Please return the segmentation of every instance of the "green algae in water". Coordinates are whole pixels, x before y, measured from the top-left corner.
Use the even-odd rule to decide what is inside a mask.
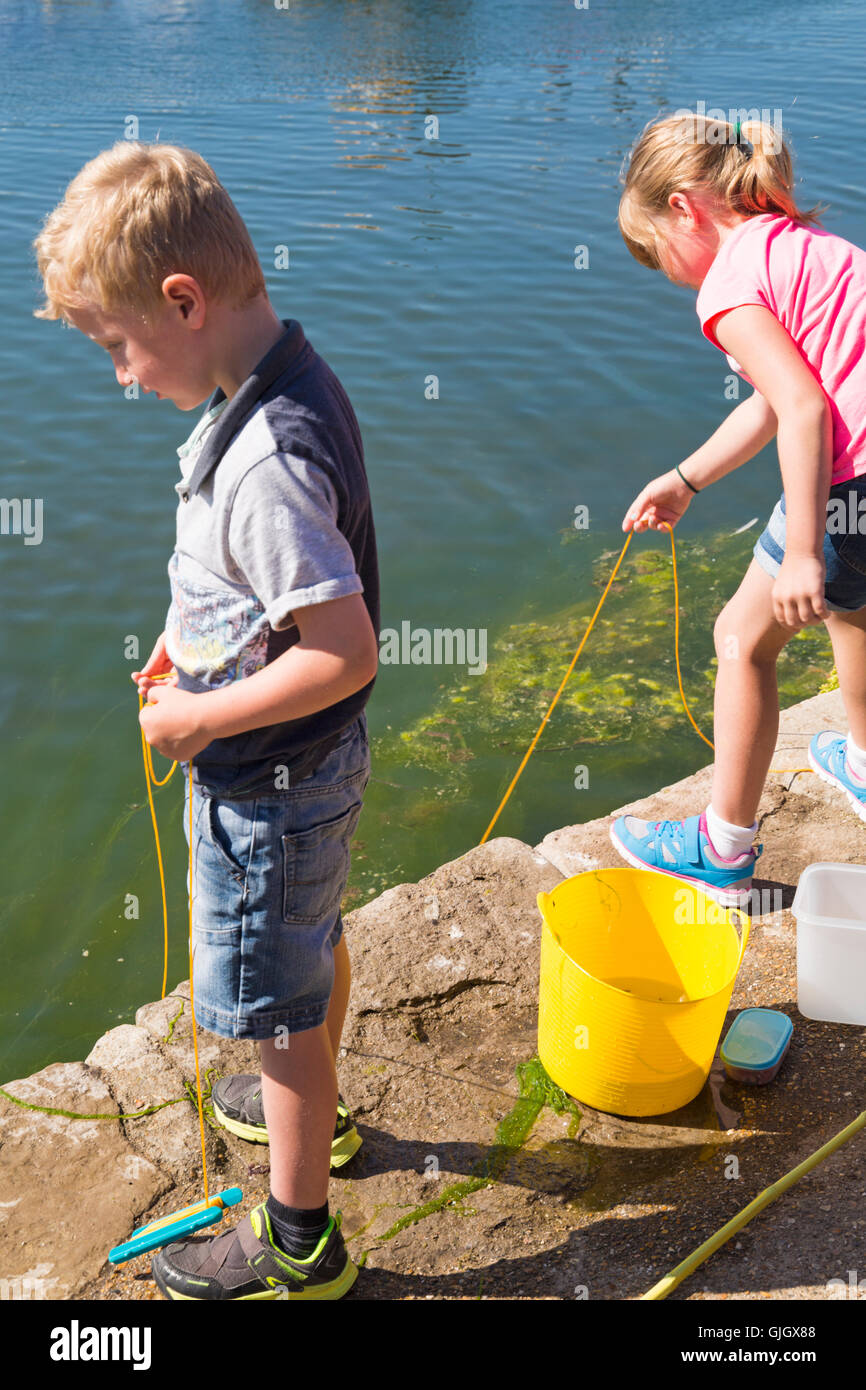
[[[603,551],[593,564],[592,589],[583,601],[541,618],[527,619],[509,626],[496,638],[486,671],[469,682],[460,670],[441,692],[436,707],[406,730],[375,739],[375,757],[383,763],[417,766],[438,773],[449,794],[467,793],[472,784],[471,761],[495,748],[524,753],[563,679],[619,552]],[[619,742],[676,727],[687,718],[679,692],[674,647],[673,581],[670,551],[643,550],[625,558],[579,660],[562,694],[542,739],[568,740],[575,746]],[[716,659],[713,649],[712,621],[738,586],[753,546],[749,538],[721,536],[712,541],[691,541],[678,554],[681,665],[686,696],[695,719],[707,735],[711,736]],[[783,707],[814,694],[832,666],[832,648],[823,625],[799,631],[781,654],[778,665],[779,696]]]
[[[518,620],[490,637],[486,672],[469,677],[464,669],[439,667],[430,707],[407,727],[372,736],[373,777],[364,805],[369,852],[354,861],[349,893],[351,907],[398,882],[415,880],[478,843],[562,683],[620,553],[620,545],[595,557],[589,583],[584,577],[570,592],[577,600],[548,612],[550,586],[528,596]],[[514,834],[533,844],[553,825],[569,824],[603,814],[609,804],[626,801],[641,778],[656,785],[672,781],[712,759],[712,751],[692,728],[680,697],[674,646],[673,576],[669,543],[627,552],[587,642],[539,739],[525,777],[492,834]],[[716,662],[713,621],[740,584],[751,557],[752,539],[723,533],[678,544],[680,665],[687,704],[704,737],[712,741]],[[781,653],[776,670],[782,709],[833,685],[831,644],[823,624],[802,629]],[[577,788],[574,764],[592,764],[592,791]],[[549,780],[550,796],[539,787]]]
[[[839,688],[839,683],[837,671],[835,665],[828,679],[820,685],[817,693],[828,693]]]

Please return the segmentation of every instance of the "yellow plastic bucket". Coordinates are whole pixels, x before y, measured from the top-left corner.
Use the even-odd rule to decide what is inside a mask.
[[[543,918],[538,1029],[538,1055],[551,1078],[571,1096],[598,1110],[629,1116],[665,1114],[690,1102],[702,1089],[710,1070],[749,933],[749,918],[737,909],[724,908],[701,891],[659,872],[622,867],[582,873],[561,882],[551,893],[539,893],[537,900]]]

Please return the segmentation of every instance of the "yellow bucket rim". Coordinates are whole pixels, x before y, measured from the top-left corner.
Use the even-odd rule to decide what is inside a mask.
[[[556,889],[548,893],[542,891],[537,894],[537,905],[542,917],[542,932],[547,932],[570,964],[588,981],[620,994],[624,999],[637,1000],[643,1005],[662,1008],[685,1008],[711,1001],[726,993],[731,994],[739,973],[750,932],[751,919],[742,909],[734,907],[726,908],[704,893],[708,900],[726,914],[725,923],[731,926],[737,937],[737,925],[729,914],[738,913],[741,918],[741,930],[738,936],[739,950],[734,970],[729,980],[720,988],[712,993],[694,999],[665,1001],[646,998],[600,979],[589,972],[570,955],[545,916],[543,904],[551,898]],[[615,866],[617,872],[621,866]]]

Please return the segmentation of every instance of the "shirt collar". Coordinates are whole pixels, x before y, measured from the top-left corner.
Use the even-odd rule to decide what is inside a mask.
[[[197,492],[206,478],[216,466],[232,440],[255,409],[260,398],[274,381],[289,372],[294,376],[302,369],[312,351],[299,322],[291,319],[280,320],[287,330],[260,361],[238,391],[229,401],[210,430],[190,476],[174,485],[181,499],[186,502]],[[226,401],[225,393],[219,386],[211,399],[201,425],[213,417],[214,409]],[[191,445],[197,434],[194,430],[187,444]]]
[[[227,407],[228,401],[222,400],[217,404],[207,409],[204,415],[200,418],[186,441],[177,448],[177,452],[184,481],[180,486],[185,487],[186,481],[192,472],[199,453],[203,445],[203,437],[212,423]]]

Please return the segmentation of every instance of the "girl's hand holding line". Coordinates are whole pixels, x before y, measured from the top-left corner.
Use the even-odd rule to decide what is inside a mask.
[[[666,521],[673,527],[687,509],[693,494],[674,468],[651,481],[638,495],[627,512],[622,524],[623,531],[631,529],[638,532],[651,528],[662,530]]]

